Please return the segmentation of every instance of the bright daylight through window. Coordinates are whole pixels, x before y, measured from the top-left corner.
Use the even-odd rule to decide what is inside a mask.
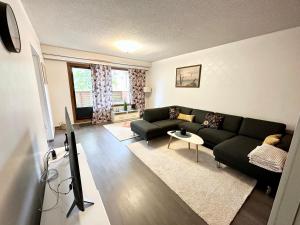
[[[92,107],[93,105],[92,90],[92,86],[91,71],[90,69],[73,67],[72,69],[74,85],[75,96],[76,102],[76,106],[77,108],[88,107]]]
[[[129,74],[127,70],[112,69],[112,101],[114,105],[120,104],[124,104],[124,102],[130,103],[129,88]]]

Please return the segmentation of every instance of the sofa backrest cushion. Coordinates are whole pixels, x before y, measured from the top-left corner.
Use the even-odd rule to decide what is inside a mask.
[[[145,109],[143,116],[143,119],[149,122],[154,122],[156,121],[169,119],[170,115],[169,114],[169,107],[163,107],[159,108]]]
[[[195,116],[194,122],[202,124],[204,122],[206,114],[211,113],[210,111],[201,110],[197,109],[193,109],[191,113],[192,115],[196,115]]]
[[[285,133],[285,131],[286,125],[281,123],[274,122],[249,118],[244,118],[241,125],[239,132],[239,134],[246,136],[251,137],[258,139],[263,140],[268,136],[274,134],[281,134]]]
[[[186,114],[190,115],[193,109],[191,108],[180,106],[176,106],[179,110],[180,113]]]
[[[226,130],[234,133],[238,133],[243,118],[239,116],[230,115],[226,114],[220,114],[224,116],[224,118],[223,123],[220,129]]]
[[[288,152],[290,147],[293,136],[293,134],[287,134],[283,135],[279,143],[275,145],[275,146],[284,150]]]

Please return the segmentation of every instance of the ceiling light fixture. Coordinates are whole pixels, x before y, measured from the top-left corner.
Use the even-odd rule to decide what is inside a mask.
[[[116,42],[116,46],[122,51],[128,53],[134,52],[135,51],[139,49],[141,45],[136,42],[128,40],[121,40]]]

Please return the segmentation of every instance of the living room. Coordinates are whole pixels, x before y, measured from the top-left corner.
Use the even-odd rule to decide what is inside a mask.
[[[300,224],[299,210],[300,132],[299,114],[300,110],[299,71],[300,47],[300,2],[296,0],[282,1],[140,1],[63,1],[5,0],[0,2],[0,34],[2,45],[0,50],[1,96],[4,106],[0,113],[2,150],[0,163],[1,179],[0,204],[0,225],[70,224],[143,225],[149,224],[250,225],[285,225]]]

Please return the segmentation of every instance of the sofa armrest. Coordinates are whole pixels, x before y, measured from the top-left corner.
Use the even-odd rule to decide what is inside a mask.
[[[169,119],[169,107],[160,107],[162,108],[158,108],[146,109],[144,110],[143,119],[149,122],[154,122],[156,121]]]

